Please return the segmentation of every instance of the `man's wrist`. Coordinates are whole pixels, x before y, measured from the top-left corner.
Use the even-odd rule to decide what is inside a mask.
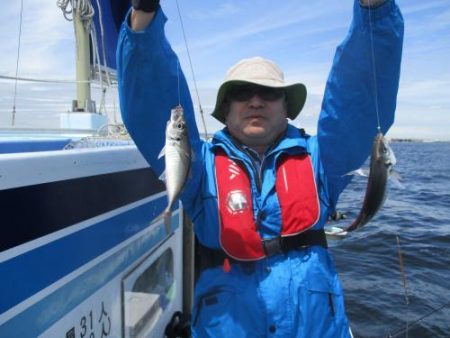
[[[160,0],[131,0],[131,4],[134,10],[139,10],[148,13],[152,13],[156,11],[158,9]]]

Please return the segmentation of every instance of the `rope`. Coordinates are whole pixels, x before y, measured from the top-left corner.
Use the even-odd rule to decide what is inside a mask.
[[[95,85],[98,84],[92,80],[80,81],[75,80],[55,79],[32,78],[24,77],[17,77],[4,75],[0,75],[0,79],[17,81],[30,82],[43,83],[64,84],[88,83]],[[111,87],[116,87],[116,83],[111,82]]]
[[[28,77],[17,77],[2,75],[0,75],[0,79],[12,80],[17,81],[33,82],[52,83],[60,83],[58,84],[65,83],[88,83],[92,81],[84,81],[68,80],[48,79],[26,78]]]
[[[105,51],[104,34],[104,30],[102,14],[101,6],[100,5],[99,0],[97,0],[97,3],[100,27],[100,32],[102,47],[102,51],[103,63],[106,68],[108,68],[106,56]],[[108,86],[109,85],[111,85],[111,81],[110,80],[108,71],[105,71]],[[100,59],[99,62],[99,72],[101,72],[100,63]],[[97,53],[98,51],[98,46],[97,48]]]
[[[57,7],[59,7],[61,9],[66,20],[71,21],[73,20],[72,17],[71,18],[73,12],[72,3],[70,0],[57,0]],[[68,8],[69,3],[71,5],[69,9]]]
[[[99,112],[100,113],[102,113],[102,108],[107,116],[105,101],[106,92],[106,88],[104,86],[101,67],[99,54],[98,51],[98,47],[96,41],[96,30],[94,24],[93,26],[92,24],[90,38],[91,36],[92,50],[94,51],[93,56],[93,65],[97,65],[98,72],[99,76],[99,80],[102,94],[100,103]]]
[[[79,14],[85,28],[89,30],[95,12],[91,3],[89,0],[57,0],[57,6],[61,9],[66,20],[73,21],[73,13],[76,12]],[[70,3],[70,8],[69,6]]]
[[[176,0],[176,4],[180,21],[181,26],[184,40],[187,53],[194,84],[196,94],[198,103],[204,131],[205,133],[205,138],[208,139],[208,134],[202,106],[200,100],[199,92],[197,86],[197,82],[196,80],[194,71],[190,54],[186,36],[182,18],[179,5],[177,0]]]
[[[16,107],[17,91],[17,85],[18,81],[17,80],[18,76],[19,62],[20,53],[21,37],[22,26],[23,14],[23,0],[21,0],[20,14],[19,27],[19,33],[18,44],[17,53],[16,64],[16,68],[15,79],[16,77],[14,88],[14,96],[13,103],[12,118],[11,125],[14,126],[15,124]]]

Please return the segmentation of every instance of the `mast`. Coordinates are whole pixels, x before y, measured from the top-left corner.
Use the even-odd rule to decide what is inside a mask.
[[[77,93],[76,100],[73,101],[72,106],[72,112],[88,112],[95,113],[95,102],[91,100],[90,75],[90,57],[89,34],[89,28],[90,24],[85,21],[83,24],[83,19],[79,10],[75,7],[73,10],[73,17],[76,45],[76,77],[77,85],[76,83]]]
[[[97,113],[95,101],[91,99],[91,64],[90,66],[91,55],[90,40],[91,30],[95,13],[91,0],[60,0],[57,4],[61,9],[65,18],[74,23],[74,28],[76,47],[76,58],[75,62],[76,74],[76,99],[72,101],[72,110],[68,112],[60,114],[60,128],[65,129],[85,131],[93,134],[108,123],[108,116]]]

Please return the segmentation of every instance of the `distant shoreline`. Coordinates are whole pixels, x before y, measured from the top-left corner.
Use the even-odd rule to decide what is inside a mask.
[[[422,139],[405,138],[404,138],[392,138],[388,140],[391,142],[424,142],[424,140]]]
[[[445,142],[450,142],[450,140],[429,139],[423,139],[405,138],[391,138],[390,137],[389,142],[396,143],[423,143],[438,142],[447,143]]]

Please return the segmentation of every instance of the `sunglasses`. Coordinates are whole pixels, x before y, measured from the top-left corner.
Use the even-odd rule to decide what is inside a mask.
[[[250,100],[253,96],[257,95],[259,97],[263,100],[268,101],[276,101],[284,97],[285,93],[284,89],[278,88],[273,88],[261,86],[253,85],[238,85],[230,88],[227,92],[226,96],[228,100],[242,102]]]

